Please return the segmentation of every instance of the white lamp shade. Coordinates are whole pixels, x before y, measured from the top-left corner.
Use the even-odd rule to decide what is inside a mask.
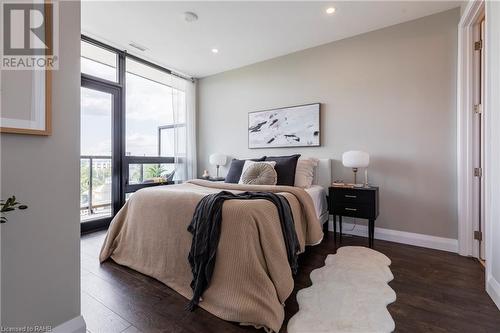
[[[349,151],[342,154],[342,162],[345,167],[357,168],[361,168],[366,167],[369,165],[369,154],[365,152],[361,151]]]
[[[223,154],[211,154],[209,157],[209,163],[213,165],[217,165],[222,166],[220,165],[225,165],[227,160],[227,156]]]

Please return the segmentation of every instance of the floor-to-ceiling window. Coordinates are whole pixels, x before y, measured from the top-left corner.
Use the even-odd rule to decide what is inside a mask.
[[[175,86],[178,79],[170,74],[133,59],[126,58],[126,64],[125,143],[125,152],[124,163],[126,167],[124,172],[128,174],[125,190],[127,193],[136,188],[138,184],[152,183],[179,179],[179,161],[185,154],[187,136],[185,129],[186,113],[185,92]]]
[[[143,187],[170,184],[187,178],[188,113],[186,88],[191,82],[173,74],[166,69],[83,36],[81,44],[81,67],[82,73],[81,106],[80,212],[83,231],[105,226],[133,192]]]

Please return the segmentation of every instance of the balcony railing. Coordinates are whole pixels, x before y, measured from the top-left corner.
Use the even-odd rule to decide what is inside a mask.
[[[108,217],[112,216],[112,160],[111,156],[87,155],[80,156],[80,211],[81,221],[85,222],[92,219]],[[124,189],[126,193],[134,192],[140,188],[160,185],[173,184],[173,178],[176,171],[173,157],[142,157],[126,156],[124,160],[125,165],[127,165],[125,177],[125,187]]]
[[[80,212],[81,220],[84,221],[91,219],[111,216],[111,193],[112,189],[111,182],[112,175],[111,156],[96,156],[84,155],[80,157],[80,175],[81,179],[80,206]]]

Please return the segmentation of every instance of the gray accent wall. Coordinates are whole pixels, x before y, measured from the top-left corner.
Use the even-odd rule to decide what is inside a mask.
[[[53,109],[53,134],[48,137],[8,134],[0,134],[1,160],[1,197],[5,198],[15,193],[18,199],[29,206],[28,210],[9,214],[9,221],[1,227],[1,326],[49,325],[55,327],[80,315],[80,259],[79,190],[80,64],[80,1],[60,1],[59,6],[60,14],[59,29],[60,55],[59,70],[53,71],[53,89],[52,93]],[[2,104],[21,107],[26,97],[21,89],[18,94],[2,95]],[[12,84],[19,86],[30,85],[30,82],[18,82],[27,76],[11,72],[8,80],[2,79],[2,88]]]
[[[457,239],[456,121],[457,26],[461,9],[455,9],[397,25],[201,79],[198,91],[198,167],[200,176],[205,168],[215,175],[215,167],[208,165],[208,155],[218,152],[241,158],[265,155],[284,155],[298,153],[308,156],[333,159],[333,178],[351,181],[352,173],[341,165],[342,152],[355,149],[367,151],[371,156],[369,180],[380,187],[380,215],[376,226],[390,229]],[[247,114],[252,111],[310,103],[322,102],[321,148],[247,149]]]

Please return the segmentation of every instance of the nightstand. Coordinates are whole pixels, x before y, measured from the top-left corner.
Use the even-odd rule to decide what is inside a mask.
[[[340,241],[342,236],[342,216],[367,219],[369,220],[368,229],[369,247],[373,248],[374,230],[374,225],[379,213],[379,191],[378,187],[357,188],[329,187],[329,213],[333,215],[334,229],[334,234],[336,238],[336,217],[339,216]]]

